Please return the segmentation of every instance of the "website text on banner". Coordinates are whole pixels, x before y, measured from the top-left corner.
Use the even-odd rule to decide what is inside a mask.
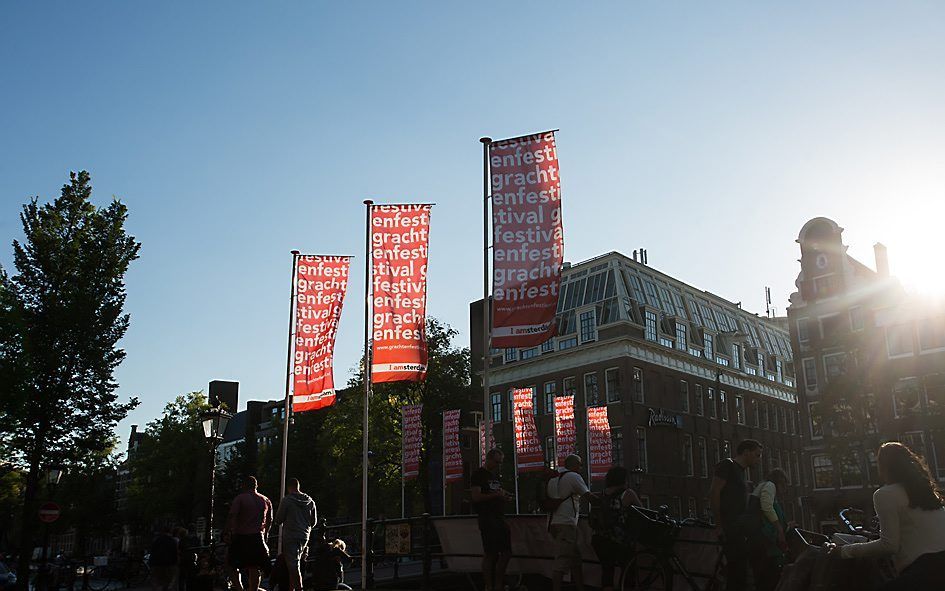
[[[332,405],[335,400],[335,391],[333,383],[333,352],[337,330],[347,286],[350,257],[301,255],[298,262],[295,284],[295,320],[292,412],[310,411]]]
[[[534,421],[534,393],[532,388],[513,389],[513,403],[516,459],[518,473],[544,470],[544,457],[541,444]]]
[[[554,401],[555,409],[555,425],[556,459],[557,466],[564,466],[566,457],[576,453],[576,434],[574,416],[574,395],[566,395],[564,396],[556,396]]]
[[[459,436],[460,410],[446,410],[443,414],[444,452],[444,469],[446,483],[463,479],[463,460],[459,440]]]
[[[486,442],[485,429],[485,421],[481,421],[479,424],[479,438],[480,460],[480,465],[484,465],[486,460],[486,455],[490,449],[495,448],[495,441],[494,430],[489,430],[490,440],[487,446]]]
[[[560,202],[560,183],[554,131],[494,142],[489,145],[492,196],[493,236],[493,313],[492,346],[498,348],[537,346],[555,335],[555,320],[563,260],[563,233]]]
[[[418,477],[419,471],[421,440],[421,420],[422,404],[406,405],[402,407],[402,445],[403,479],[408,480]]]
[[[371,210],[371,242],[373,306],[372,363],[372,383],[404,381],[422,381],[425,377],[427,366],[425,323],[430,205],[372,205]]]
[[[605,479],[608,470],[612,467],[612,447],[611,430],[606,406],[587,407],[589,442],[589,461],[591,480],[597,480]]]

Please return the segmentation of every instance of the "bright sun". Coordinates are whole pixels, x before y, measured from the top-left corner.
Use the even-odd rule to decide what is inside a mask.
[[[945,216],[945,203],[927,204],[921,211],[915,211],[915,216],[909,223],[896,225],[889,234],[889,241],[885,243],[889,251],[890,274],[898,278],[908,290],[924,296],[945,296],[945,238],[941,224]]]

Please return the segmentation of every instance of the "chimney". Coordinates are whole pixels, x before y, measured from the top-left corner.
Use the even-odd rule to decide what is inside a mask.
[[[632,257],[634,262],[637,262],[638,252],[639,251],[635,250],[632,253]]]
[[[877,274],[881,277],[889,277],[889,265],[887,249],[882,243],[877,243],[874,245],[875,265]]]

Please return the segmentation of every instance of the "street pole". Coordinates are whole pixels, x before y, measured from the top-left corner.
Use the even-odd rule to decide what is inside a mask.
[[[479,139],[483,146],[483,303],[482,312],[483,316],[482,371],[483,404],[484,440],[487,448],[492,440],[490,437],[492,430],[490,411],[490,389],[489,378],[491,333],[491,307],[489,303],[490,282],[489,273],[489,221],[490,182],[489,149],[492,139],[488,137],[483,137]]]
[[[216,439],[210,440],[210,475],[209,498],[209,508],[206,533],[205,538],[205,544],[211,548],[211,556],[214,556],[213,549],[214,544],[213,533],[213,522],[215,494],[215,478],[216,456]]]
[[[370,315],[370,304],[372,261],[371,252],[371,209],[373,204],[373,200],[363,200],[366,207],[365,266],[364,333],[364,392],[362,426],[362,505],[361,528],[361,590],[368,589],[370,553],[368,538],[368,472],[369,412],[372,372],[372,367],[370,339],[372,330],[372,319]]]
[[[284,407],[283,412],[284,416],[282,438],[281,467],[281,474],[279,494],[280,504],[285,495],[287,474],[287,454],[291,413],[290,384],[292,380],[292,356],[294,325],[295,295],[296,289],[295,285],[300,251],[292,250],[292,266],[290,286],[290,302],[288,318],[288,336]],[[278,544],[278,552],[282,553],[282,525],[280,525],[280,532]]]

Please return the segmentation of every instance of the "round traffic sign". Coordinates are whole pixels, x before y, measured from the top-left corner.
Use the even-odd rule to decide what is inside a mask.
[[[55,522],[60,517],[61,509],[58,504],[51,502],[47,502],[40,506],[38,513],[39,518],[42,522],[49,523]]]

